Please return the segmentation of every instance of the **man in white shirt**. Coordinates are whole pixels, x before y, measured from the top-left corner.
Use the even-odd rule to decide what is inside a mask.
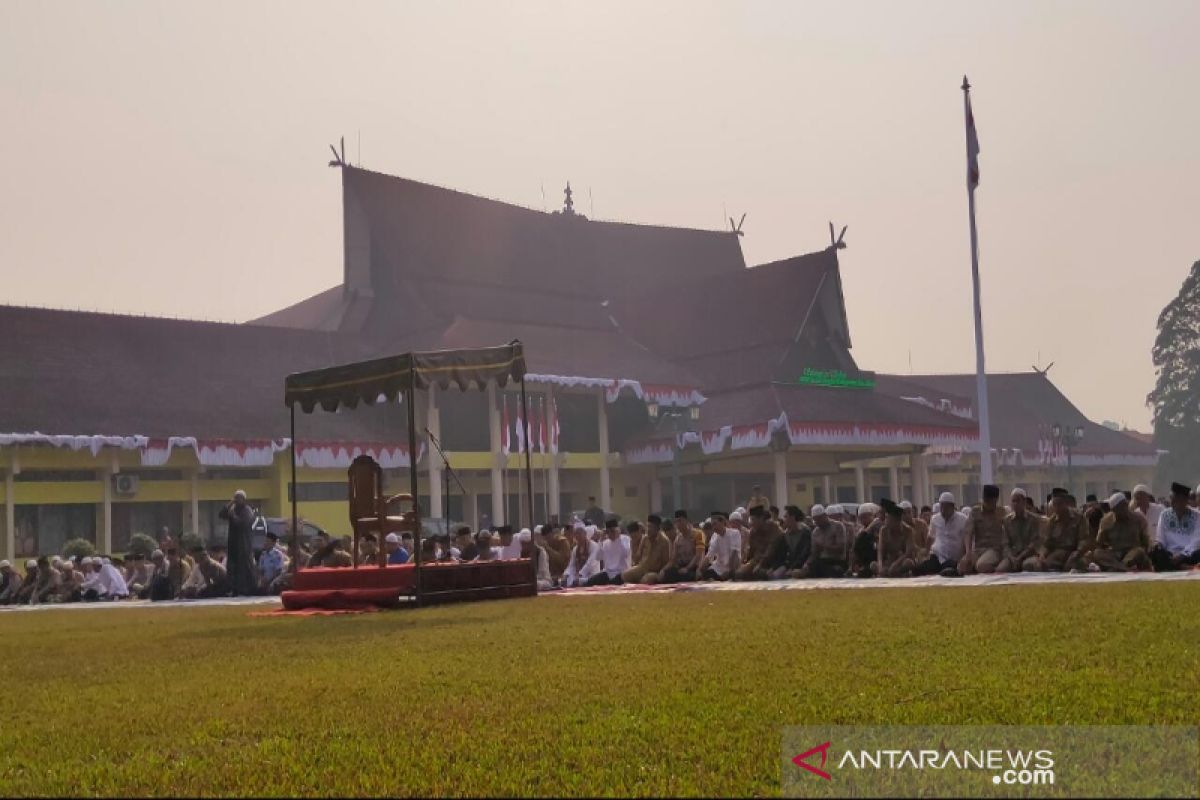
[[[1134,487],[1131,507],[1131,511],[1139,513],[1146,519],[1151,536],[1156,536],[1159,520],[1164,510],[1164,506],[1156,502],[1153,494],[1150,488],[1142,483]]]
[[[709,515],[713,525],[713,533],[709,541],[707,551],[700,565],[701,580],[714,580],[725,581],[741,564],[741,542],[737,530],[727,526],[727,518],[724,512],[714,511]]]
[[[929,556],[913,573],[919,575],[940,574],[944,577],[955,577],[959,575],[957,565],[965,553],[964,535],[969,518],[957,510],[954,495],[945,491],[939,498],[939,512],[930,519],[930,534],[933,540]]]
[[[587,579],[587,585],[618,585],[623,583],[622,573],[631,568],[631,550],[630,537],[622,532],[618,521],[614,517],[605,523],[604,537],[598,545],[597,555],[600,567]]]
[[[126,598],[129,594],[127,583],[119,571],[113,566],[108,558],[95,557],[92,562],[93,572],[85,580],[82,586],[84,600],[117,600]]]
[[[1171,489],[1171,504],[1160,516],[1154,544],[1149,555],[1155,570],[1160,572],[1187,569],[1200,564],[1200,511],[1188,505],[1188,486],[1173,482]]]
[[[499,558],[503,560],[508,560],[519,559],[521,556],[521,539],[515,536],[511,525],[501,525],[497,530],[500,542],[499,553]],[[531,535],[531,531],[526,528],[520,531],[520,537],[527,537]]]
[[[573,530],[574,541],[567,564],[561,579],[561,587],[566,588],[574,588],[588,585],[588,581],[599,568],[599,544],[591,540],[585,526],[576,526]]]

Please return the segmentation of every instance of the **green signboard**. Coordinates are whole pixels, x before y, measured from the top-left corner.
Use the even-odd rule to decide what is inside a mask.
[[[806,367],[797,382],[803,385],[839,388],[872,389],[875,385],[874,378],[849,376],[842,370],[822,370]]]

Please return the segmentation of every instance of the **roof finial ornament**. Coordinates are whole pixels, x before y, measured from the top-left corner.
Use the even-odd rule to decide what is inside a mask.
[[[572,199],[572,190],[568,180],[564,193],[564,204],[562,213],[566,215],[575,215],[573,200]]]

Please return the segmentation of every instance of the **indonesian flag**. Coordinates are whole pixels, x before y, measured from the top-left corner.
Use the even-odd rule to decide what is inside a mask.
[[[516,410],[516,442],[517,452],[521,453],[525,452],[525,425],[522,416],[522,409],[518,403]]]
[[[541,400],[541,409],[538,418],[538,443],[539,451],[543,453],[547,452],[548,438],[547,421],[546,417],[547,409],[544,396]]]
[[[503,406],[501,424],[501,452],[505,455],[510,454],[510,421],[507,400],[507,395],[502,395]]]
[[[964,88],[968,90],[966,94],[966,132],[968,188],[972,190],[978,186],[980,178],[978,159],[980,150],[969,92],[969,87],[964,77]]]
[[[558,454],[560,429],[556,398],[551,397],[551,407],[550,411],[552,416],[549,432],[549,448],[551,453]]]

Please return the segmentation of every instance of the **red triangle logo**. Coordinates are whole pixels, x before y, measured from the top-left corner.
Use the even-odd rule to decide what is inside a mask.
[[[831,775],[823,769],[826,763],[831,742],[828,741],[794,757],[792,761],[795,765],[812,773],[826,780],[831,780]],[[807,760],[818,753],[820,754],[820,768],[808,763]]]

